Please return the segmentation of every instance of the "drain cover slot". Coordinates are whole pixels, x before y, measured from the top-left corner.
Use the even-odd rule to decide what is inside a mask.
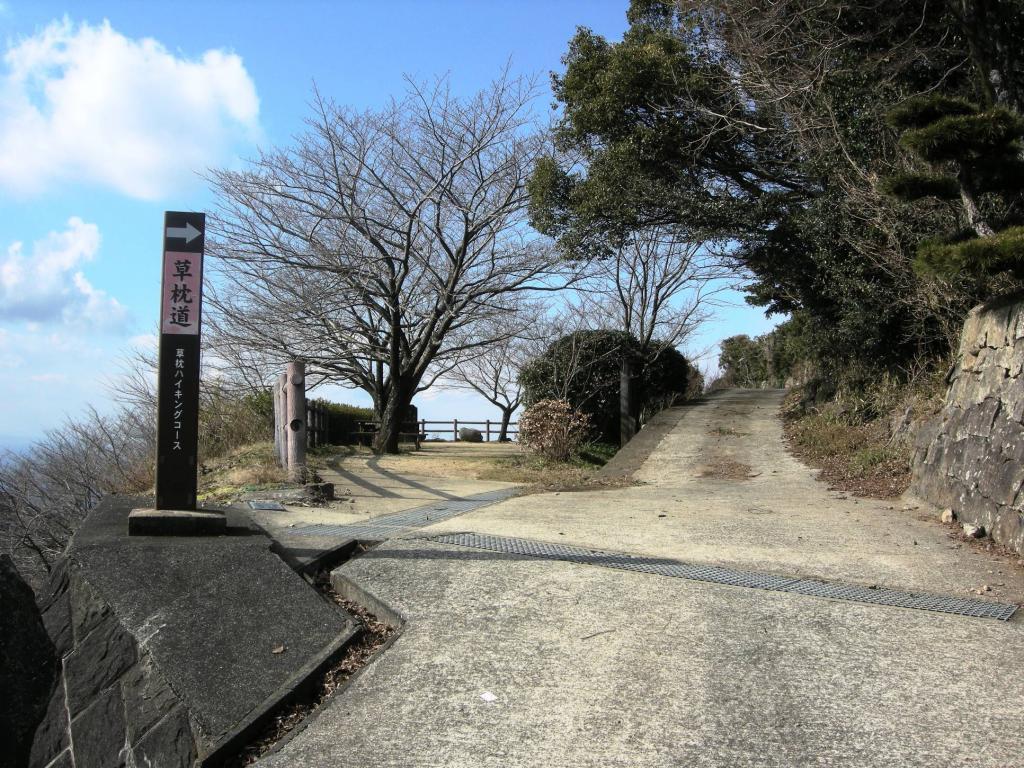
[[[423,537],[434,542],[539,558],[584,564],[712,583],[790,593],[840,600],[931,611],[970,617],[1009,620],[1017,609],[1016,605],[975,599],[944,596],[800,578],[790,578],[760,572],[739,570],[725,567],[690,563],[671,559],[631,555],[523,539],[468,533]]]

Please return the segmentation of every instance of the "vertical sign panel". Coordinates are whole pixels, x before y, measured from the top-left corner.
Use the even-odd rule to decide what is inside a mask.
[[[196,510],[201,306],[205,223],[205,214],[190,212],[166,212],[164,226],[159,359],[156,491],[156,509],[161,510]]]

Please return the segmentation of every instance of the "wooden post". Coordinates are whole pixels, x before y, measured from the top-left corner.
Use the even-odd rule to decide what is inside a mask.
[[[275,459],[279,465],[281,464],[282,452],[282,426],[284,419],[284,411],[282,397],[282,393],[279,381],[275,380],[272,387],[273,405],[273,430],[274,452]]]
[[[453,441],[458,441],[458,420],[453,418]]]
[[[489,419],[487,420],[486,421],[486,442],[490,442],[491,427],[491,423]]]
[[[304,362],[290,362],[287,371],[287,390],[288,474],[290,482],[303,482],[305,478],[306,418],[305,395]]]
[[[288,467],[288,397],[287,374],[281,374],[278,378],[277,387],[280,399],[280,420],[277,425],[280,443],[279,448],[279,462],[281,467],[287,469]]]

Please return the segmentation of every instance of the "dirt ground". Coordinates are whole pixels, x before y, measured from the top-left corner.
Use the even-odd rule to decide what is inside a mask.
[[[379,467],[392,472],[430,477],[465,479],[480,479],[481,474],[494,469],[494,460],[523,456],[523,449],[516,443],[423,442],[419,451],[409,450],[397,455],[382,456],[379,461]]]

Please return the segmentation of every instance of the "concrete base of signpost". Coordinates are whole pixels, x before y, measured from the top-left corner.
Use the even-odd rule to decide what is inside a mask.
[[[128,522],[128,534],[134,536],[201,536],[222,535],[226,533],[226,518],[223,512],[211,510],[168,510],[148,508],[136,508],[130,512]]]

